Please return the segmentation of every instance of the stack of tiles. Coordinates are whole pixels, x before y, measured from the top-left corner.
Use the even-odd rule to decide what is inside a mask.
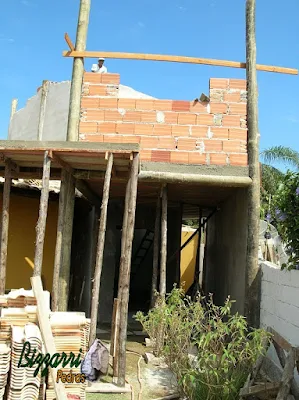
[[[10,368],[11,351],[10,347],[5,344],[0,344],[0,400],[4,399],[5,390],[6,388],[8,375]]]
[[[12,328],[10,323],[4,320],[0,319],[0,344],[3,345],[3,344],[9,346],[10,348],[11,344],[11,340]]]
[[[27,361],[25,357],[22,357],[22,351],[25,342],[30,343],[30,353],[29,357],[33,355],[35,350],[35,357],[40,353],[42,353],[42,341],[40,331],[37,325],[33,324],[27,324],[23,327],[19,326],[13,326],[12,331],[12,356],[10,381],[10,385],[8,391],[8,400],[23,400],[36,399],[40,398],[41,373],[40,369],[35,377],[36,366],[27,366]]]
[[[68,313],[59,312],[51,313],[50,321],[55,343],[57,353],[61,354],[65,352],[68,360],[71,352],[74,354],[74,359],[78,359],[78,355],[81,354],[80,361],[82,361],[88,349],[89,331],[90,321],[85,318],[85,313],[67,312]],[[68,381],[64,383],[65,385],[67,394],[77,396],[82,400],[85,400],[86,396],[85,392],[86,390],[87,382],[76,382],[75,378],[76,374],[78,380],[82,363],[76,367],[75,365],[71,366],[69,362],[64,369],[62,365],[57,368],[67,375],[68,373]],[[48,386],[46,392],[46,400],[53,400],[56,398],[51,377],[49,375]]]

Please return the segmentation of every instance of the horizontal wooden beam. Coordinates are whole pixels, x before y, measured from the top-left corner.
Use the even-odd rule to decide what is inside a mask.
[[[201,58],[184,56],[163,55],[155,54],[132,53],[118,52],[111,52],[89,51],[64,51],[63,54],[64,57],[92,58],[96,58],[103,57],[109,59],[126,59],[137,60],[158,61],[171,62],[184,63],[208,65],[226,67],[246,69],[246,63],[233,61]],[[289,68],[276,66],[271,66],[267,65],[257,64],[256,67],[259,71],[271,72],[295,75],[298,75],[298,69]]]

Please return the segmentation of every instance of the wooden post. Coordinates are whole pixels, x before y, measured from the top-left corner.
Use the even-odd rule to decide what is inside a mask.
[[[198,243],[196,259],[195,272],[194,278],[197,290],[199,286],[200,267],[201,251],[202,229],[202,211],[200,208],[199,213],[199,224],[198,239]]]
[[[57,230],[56,243],[55,256],[53,276],[52,293],[52,297],[51,308],[53,312],[58,311],[59,287],[59,279],[60,271],[62,263],[63,241],[63,234],[65,219],[66,199],[67,183],[68,175],[67,171],[63,169],[61,175],[61,182],[59,198],[59,206],[58,217]]]
[[[67,175],[66,201],[63,233],[62,242],[62,261],[60,270],[59,281],[59,294],[58,311],[67,311],[68,307],[69,289],[70,278],[71,256],[72,243],[73,221],[74,216],[75,194],[75,180],[73,176],[69,172]]]
[[[167,276],[166,272],[167,258],[167,207],[168,203],[167,196],[167,186],[165,185],[162,190],[162,199],[161,222],[161,253],[160,276],[160,295],[165,298],[166,292],[166,284]]]
[[[112,322],[111,337],[110,354],[113,358],[113,383],[117,383],[118,372],[119,346],[119,337],[118,332],[119,334],[120,313],[119,314],[120,308],[120,304],[119,299],[115,298],[114,301],[113,311]]]
[[[100,221],[98,235],[97,250],[96,259],[96,263],[93,282],[92,296],[91,307],[91,320],[90,333],[89,346],[91,346],[94,341],[96,337],[96,333],[98,314],[98,310],[100,290],[101,276],[102,271],[105,240],[107,220],[107,212],[109,196],[111,177],[112,170],[113,164],[113,154],[109,153],[108,162],[104,180],[102,202]]]
[[[40,276],[36,276],[31,278],[31,283],[34,295],[37,301],[37,313],[39,325],[44,345],[47,353],[50,354],[57,354],[56,349],[55,342],[53,337],[50,323],[49,318],[49,308],[45,303],[44,294]],[[67,400],[67,395],[65,387],[61,381],[57,381],[57,376],[58,368],[50,368],[50,372],[53,382],[54,389],[56,396],[56,400]]]
[[[42,84],[41,94],[40,111],[39,115],[38,132],[38,139],[39,141],[43,140],[43,130],[45,117],[46,109],[46,105],[49,88],[49,81],[45,80],[44,80]]]
[[[160,192],[157,199],[156,209],[156,213],[155,224],[154,233],[153,256],[153,267],[152,280],[151,303],[151,308],[155,307],[155,302],[156,298],[155,293],[157,290],[159,265],[160,243],[160,238],[161,216],[161,199]]]
[[[11,123],[14,114],[15,114],[17,107],[18,103],[18,99],[13,99],[11,104],[11,108],[10,121]]]
[[[36,228],[36,237],[34,265],[34,269],[33,276],[41,276],[43,259],[43,252],[45,236],[47,216],[48,206],[49,190],[50,172],[51,160],[49,156],[49,152],[47,150],[44,154],[43,173],[42,182],[42,186],[40,200],[39,216]]]
[[[118,374],[118,386],[125,387],[126,359],[126,346],[127,332],[128,310],[130,279],[131,261],[133,237],[134,237],[135,215],[136,210],[137,188],[139,168],[139,153],[134,153],[130,176],[127,186],[124,213],[124,223],[126,223],[126,230],[123,226],[122,235],[122,249],[120,262],[119,293],[121,293],[120,304],[120,315],[119,338],[119,351]]]
[[[74,58],[73,65],[72,79],[71,83],[70,96],[70,103],[68,120],[67,139],[69,141],[78,141],[79,133],[80,110],[81,100],[82,86],[84,71],[84,58]],[[85,51],[86,47],[87,35],[89,21],[90,7],[90,0],[80,0],[80,6],[77,31],[75,50],[78,51]]]
[[[11,167],[9,163],[6,163],[5,168],[5,181],[3,191],[2,217],[1,230],[1,251],[0,258],[1,256],[0,263],[0,295],[5,295],[6,275],[7,260],[8,244],[9,218],[10,195],[11,187]]]
[[[247,221],[248,230],[246,262],[245,287],[246,292],[245,299],[245,313],[249,325],[253,327],[259,327],[260,314],[259,293],[259,268],[258,261],[259,239],[260,211],[260,184],[259,161],[259,143],[258,120],[258,99],[256,69],[256,43],[255,26],[256,0],[246,0],[246,62],[247,84],[248,95],[247,106],[248,136],[248,155],[249,173],[252,183],[248,190],[248,223]]]

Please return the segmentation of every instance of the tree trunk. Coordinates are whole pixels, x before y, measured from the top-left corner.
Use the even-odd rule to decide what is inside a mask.
[[[250,326],[255,327],[259,327],[260,307],[259,291],[260,291],[258,258],[259,240],[260,204],[260,184],[259,161],[259,144],[258,121],[258,99],[257,88],[256,65],[256,43],[255,24],[256,0],[246,0],[246,64],[248,97],[247,106],[248,136],[248,155],[249,175],[252,180],[252,183],[248,190],[248,230],[246,262],[246,277],[245,288],[246,292],[245,301],[245,315]]]
[[[167,208],[168,204],[167,193],[167,186],[165,185],[162,190],[162,199],[161,222],[161,254],[160,277],[160,293],[161,297],[165,297],[166,293],[166,288],[167,272],[166,268],[167,264]]]

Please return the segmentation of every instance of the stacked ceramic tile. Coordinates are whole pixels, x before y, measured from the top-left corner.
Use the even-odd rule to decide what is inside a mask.
[[[10,323],[4,320],[0,319],[0,343],[1,345],[4,344],[10,347],[11,343],[11,340],[12,328]]]
[[[80,360],[82,361],[88,349],[88,342],[90,321],[86,319],[84,313],[66,312],[68,313],[59,312],[55,313],[52,313],[50,319],[51,326],[57,352],[61,354],[63,351],[68,357],[71,351],[76,357],[81,354]],[[85,393],[87,382],[83,383],[76,383],[75,381],[72,383],[65,383],[67,393],[71,395],[77,395],[80,399],[84,400],[86,397]],[[52,378],[49,377],[47,390],[46,391],[46,400],[55,400],[55,395]],[[74,374],[80,374],[81,365],[72,367],[72,369],[69,364],[65,368],[57,367],[61,370],[68,375],[71,371]]]
[[[37,303],[32,290],[16,289],[18,290],[12,290],[6,295],[0,296],[0,307],[24,308],[27,306],[36,306]],[[50,302],[50,293],[46,291],[44,291],[45,302],[49,308]]]
[[[0,344],[0,400],[4,398],[5,391],[7,383],[8,375],[10,368],[11,351],[10,347],[5,344]]]
[[[36,364],[32,367],[28,366],[20,367],[18,366],[23,348],[25,342],[29,342],[31,347],[30,354],[36,351],[35,356],[36,357],[38,353],[42,353],[42,341],[40,331],[37,325],[33,324],[26,324],[24,327],[20,326],[13,326],[12,331],[12,344],[11,367],[10,382],[7,400],[21,400],[38,399],[40,394],[41,376],[41,371],[34,377],[34,373],[36,369]],[[25,360],[23,359],[20,363],[24,365]]]

